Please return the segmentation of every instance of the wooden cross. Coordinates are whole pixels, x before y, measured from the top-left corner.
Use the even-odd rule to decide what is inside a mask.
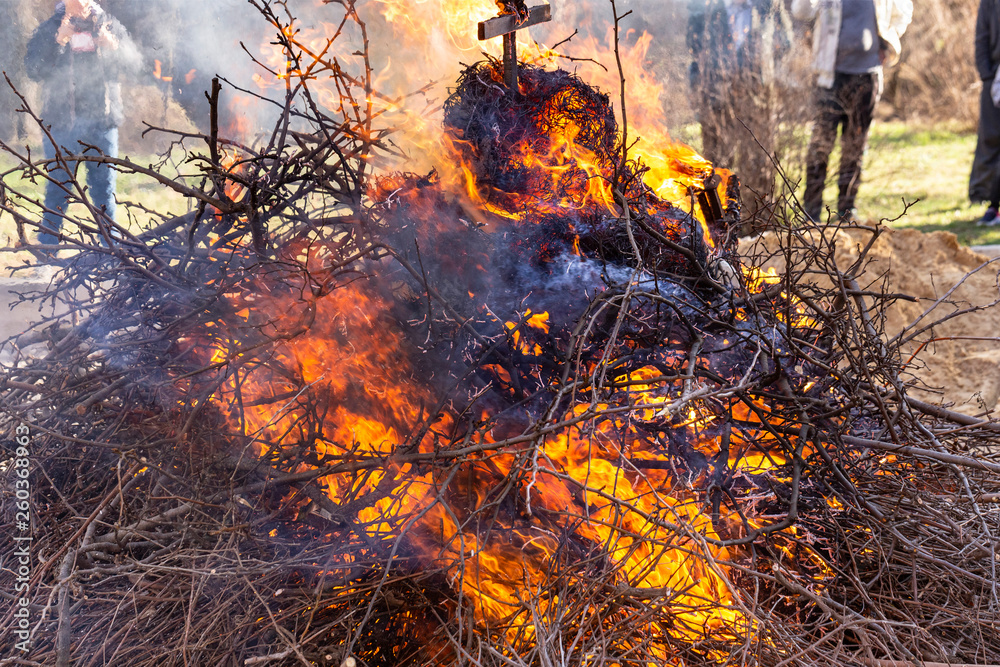
[[[505,14],[478,23],[478,36],[479,40],[491,39],[503,35],[503,43],[504,82],[511,94],[516,94],[518,90],[518,68],[516,38],[516,31],[534,25],[551,21],[551,6],[546,4],[533,7],[527,10],[526,16],[519,23],[517,14]]]

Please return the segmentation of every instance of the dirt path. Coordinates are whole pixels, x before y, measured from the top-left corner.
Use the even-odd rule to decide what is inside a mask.
[[[14,278],[6,277],[0,278],[0,342],[24,331],[30,323],[40,320],[39,306],[35,304],[22,302],[19,295],[44,289],[47,283],[38,276]]]

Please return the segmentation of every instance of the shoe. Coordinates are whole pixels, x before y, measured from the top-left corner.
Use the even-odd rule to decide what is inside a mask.
[[[849,208],[838,211],[837,216],[838,220],[845,222],[852,222],[856,220],[857,216],[857,210],[854,208]]]
[[[975,221],[977,226],[992,226],[1000,224],[1000,220],[998,220],[998,210],[996,207],[990,206],[979,220]]]

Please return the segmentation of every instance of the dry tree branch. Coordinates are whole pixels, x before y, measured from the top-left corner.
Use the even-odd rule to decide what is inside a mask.
[[[42,297],[68,307],[46,327],[10,341],[2,427],[33,423],[38,550],[44,557],[31,582],[40,638],[31,655],[44,663],[161,664],[165,656],[195,664],[428,664],[447,665],[682,664],[837,665],[892,660],[997,661],[994,546],[1000,525],[995,455],[978,452],[998,426],[909,398],[899,376],[906,337],[884,335],[885,308],[900,296],[862,278],[877,229],[850,268],[837,265],[838,226],[786,225],[769,257],[786,267],[778,279],[756,279],[724,241],[711,253],[699,244],[700,225],[684,212],[648,213],[658,205],[627,158],[626,132],[610,137],[617,212],[574,226],[558,265],[533,253],[560,245],[534,228],[491,219],[494,230],[476,228],[468,200],[450,199],[434,176],[370,175],[390,128],[378,128],[366,29],[353,2],[343,1],[338,37],[352,24],[363,38],[359,71],[347,71],[329,42],[312,49],[296,38],[288,5],[255,2],[291,62],[264,145],[220,139],[216,121],[207,136],[176,134],[208,154],[188,153],[198,177],[172,177],[124,159],[63,154],[64,163],[89,160],[148,177],[191,201],[193,213],[172,220],[154,216],[133,233],[94,217],[67,215],[56,279]],[[15,191],[2,205],[31,228],[28,193]],[[316,92],[324,84],[344,93],[338,109],[323,109]],[[22,155],[24,173],[44,176],[44,165]],[[76,180],[66,188],[86,200]]]

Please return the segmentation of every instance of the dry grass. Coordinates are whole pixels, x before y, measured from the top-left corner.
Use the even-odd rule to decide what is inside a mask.
[[[903,52],[899,65],[888,73],[884,100],[893,107],[898,117],[909,120],[920,119],[926,122],[954,121],[959,123],[966,129],[974,129],[978,119],[978,92],[979,78],[974,66],[973,37],[978,3],[974,0],[919,0],[915,4],[913,21],[903,38]]]

